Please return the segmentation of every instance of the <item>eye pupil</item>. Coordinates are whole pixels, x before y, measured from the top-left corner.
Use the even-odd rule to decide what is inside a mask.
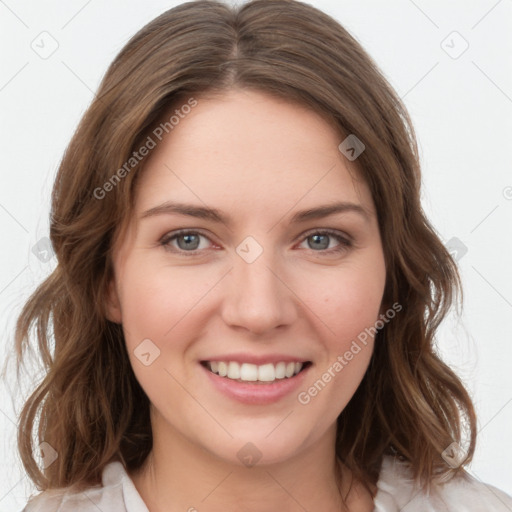
[[[325,249],[327,248],[329,244],[328,239],[328,235],[316,234],[309,237],[313,239],[317,242],[319,241],[319,239],[323,238],[328,242],[320,245],[322,246],[320,248],[317,244],[316,247],[316,248]]]
[[[185,234],[183,235],[182,235],[177,238],[180,249],[191,249],[189,248],[195,249],[198,247],[194,246],[194,241],[195,241],[197,245],[198,239],[197,235],[189,234]],[[180,244],[180,240],[185,240],[187,241],[184,245]],[[188,243],[192,241],[192,244]],[[197,240],[192,240],[195,238]]]

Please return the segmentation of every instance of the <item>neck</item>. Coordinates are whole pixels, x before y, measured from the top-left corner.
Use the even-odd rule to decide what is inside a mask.
[[[246,512],[255,512],[279,510],[283,512],[303,512],[307,510],[322,510],[326,512],[337,512],[349,510],[344,503],[351,484],[350,471],[336,459],[334,447],[335,429],[323,438],[289,459],[271,464],[248,467],[219,457],[203,449],[173,429],[166,423],[164,428],[153,428],[153,449],[141,468],[130,475],[139,493],[151,512],[199,511],[219,512],[229,510],[242,510]]]

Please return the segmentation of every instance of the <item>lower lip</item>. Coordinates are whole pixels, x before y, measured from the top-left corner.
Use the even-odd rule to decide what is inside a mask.
[[[293,377],[275,380],[271,383],[262,383],[240,382],[226,377],[222,377],[212,372],[201,364],[198,364],[206,374],[216,388],[227,396],[242,403],[256,405],[264,405],[277,402],[284,397],[290,394],[298,388],[304,380],[306,374],[311,366],[310,365]]]

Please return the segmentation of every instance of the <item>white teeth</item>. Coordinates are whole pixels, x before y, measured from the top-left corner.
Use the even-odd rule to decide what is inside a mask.
[[[286,363],[282,362],[280,362],[276,364],[275,371],[275,376],[277,379],[281,379],[285,378],[286,370]]]
[[[231,379],[239,379],[240,377],[240,366],[235,362],[229,362],[228,365],[227,377]]]
[[[295,363],[291,362],[286,364],[285,376],[289,378],[289,377],[293,376],[295,369]]]
[[[240,372],[240,379],[246,381],[258,381],[258,369],[257,365],[245,363],[241,365]],[[238,366],[238,363],[234,362],[232,363]]]
[[[227,376],[228,367],[226,363],[224,362],[219,362],[218,365],[218,374],[223,377]]]
[[[270,382],[275,380],[275,369],[274,364],[270,363],[268,364],[262,365],[258,367],[258,380],[266,382]]]
[[[241,364],[235,361],[213,361],[207,363],[207,367],[213,372],[222,377],[226,377],[235,380],[240,380],[250,382],[258,381],[265,382],[272,382],[278,379],[290,378],[300,372],[303,366],[302,362],[279,362],[275,364],[269,363],[261,365],[246,363]]]

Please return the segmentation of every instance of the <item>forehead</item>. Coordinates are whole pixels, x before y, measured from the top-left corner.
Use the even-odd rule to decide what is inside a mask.
[[[225,209],[237,209],[240,215],[263,215],[282,212],[291,208],[296,204],[303,208],[313,204],[343,200],[362,203],[365,208],[372,210],[371,197],[353,162],[349,162],[340,152],[338,146],[344,137],[324,117],[305,107],[258,92],[246,90],[232,90],[220,97],[210,98],[196,97],[197,105],[181,116],[170,132],[158,141],[139,179],[136,198],[136,209],[139,213],[165,201],[172,200],[200,202]],[[172,111],[180,108],[176,103]]]

